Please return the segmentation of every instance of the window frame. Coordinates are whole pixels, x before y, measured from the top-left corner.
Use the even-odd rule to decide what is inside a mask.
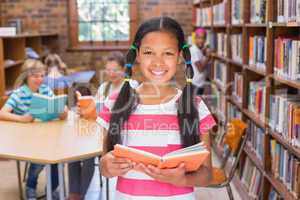
[[[69,50],[120,50],[124,50],[128,49],[130,45],[135,33],[137,29],[138,20],[137,17],[137,0],[129,0],[129,12],[130,22],[129,29],[130,27],[129,36],[129,40],[127,41],[85,41],[83,42],[79,41],[78,36],[78,19],[77,4],[76,0],[69,0],[68,3],[69,3],[68,8],[69,14],[68,18],[69,22],[68,21],[69,31]]]

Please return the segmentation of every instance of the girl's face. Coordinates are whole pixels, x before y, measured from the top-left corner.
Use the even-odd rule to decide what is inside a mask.
[[[161,32],[151,32],[145,35],[141,42],[141,45],[139,49],[137,57],[137,61],[140,65],[142,73],[146,79],[156,85],[159,85],[167,83],[173,78],[176,72],[176,67],[179,63],[179,59],[180,55],[178,48],[178,42],[176,38],[173,34],[166,32]]]
[[[38,90],[40,86],[43,82],[45,75],[45,71],[41,70],[41,71],[34,72],[29,74],[27,78],[27,84],[30,89],[35,92]]]
[[[108,77],[109,81],[113,82],[117,82],[118,81],[124,77],[124,68],[121,67],[118,63],[119,62],[113,61],[108,61],[105,66],[105,72]]]
[[[199,34],[196,34],[195,38],[195,42],[196,44],[199,48],[203,48],[205,44],[206,40],[206,35],[203,33]]]

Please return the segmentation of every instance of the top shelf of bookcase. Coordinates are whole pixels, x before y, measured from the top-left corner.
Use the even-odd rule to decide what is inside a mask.
[[[194,1],[194,7],[201,8],[210,7],[210,6],[218,4],[222,2],[224,0],[197,0],[199,1]]]

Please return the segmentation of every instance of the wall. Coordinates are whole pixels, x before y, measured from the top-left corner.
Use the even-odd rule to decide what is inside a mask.
[[[61,54],[65,62],[71,67],[83,66],[92,68],[101,66],[101,59],[105,53],[97,51],[89,52],[78,51],[76,52],[71,52],[67,50],[69,44],[68,37],[68,0],[30,0],[32,1],[24,0],[0,0],[0,12],[2,15],[2,20],[4,24],[8,19],[22,18],[23,30],[25,32],[39,32],[43,33],[54,32],[58,32],[60,36]],[[147,19],[156,16],[167,15],[177,20],[183,27],[186,34],[189,35],[192,30],[192,0],[138,0],[138,10],[139,22],[142,22]]]

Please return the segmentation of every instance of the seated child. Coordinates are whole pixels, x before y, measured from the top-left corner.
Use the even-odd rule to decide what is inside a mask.
[[[11,121],[27,123],[34,121],[33,117],[28,113],[30,107],[32,95],[34,93],[38,93],[50,96],[54,95],[51,89],[46,85],[42,84],[45,74],[45,66],[41,61],[29,59],[25,61],[22,67],[20,76],[17,80],[17,87],[10,96],[0,111],[0,120],[4,120]],[[40,173],[44,167],[44,165],[31,163],[29,170],[26,185],[26,196],[27,200],[37,200],[36,191],[38,177]],[[58,185],[58,176],[57,165],[51,165],[52,177],[52,191],[55,191]],[[64,113],[60,114],[59,118],[64,120],[67,116],[67,108]]]

